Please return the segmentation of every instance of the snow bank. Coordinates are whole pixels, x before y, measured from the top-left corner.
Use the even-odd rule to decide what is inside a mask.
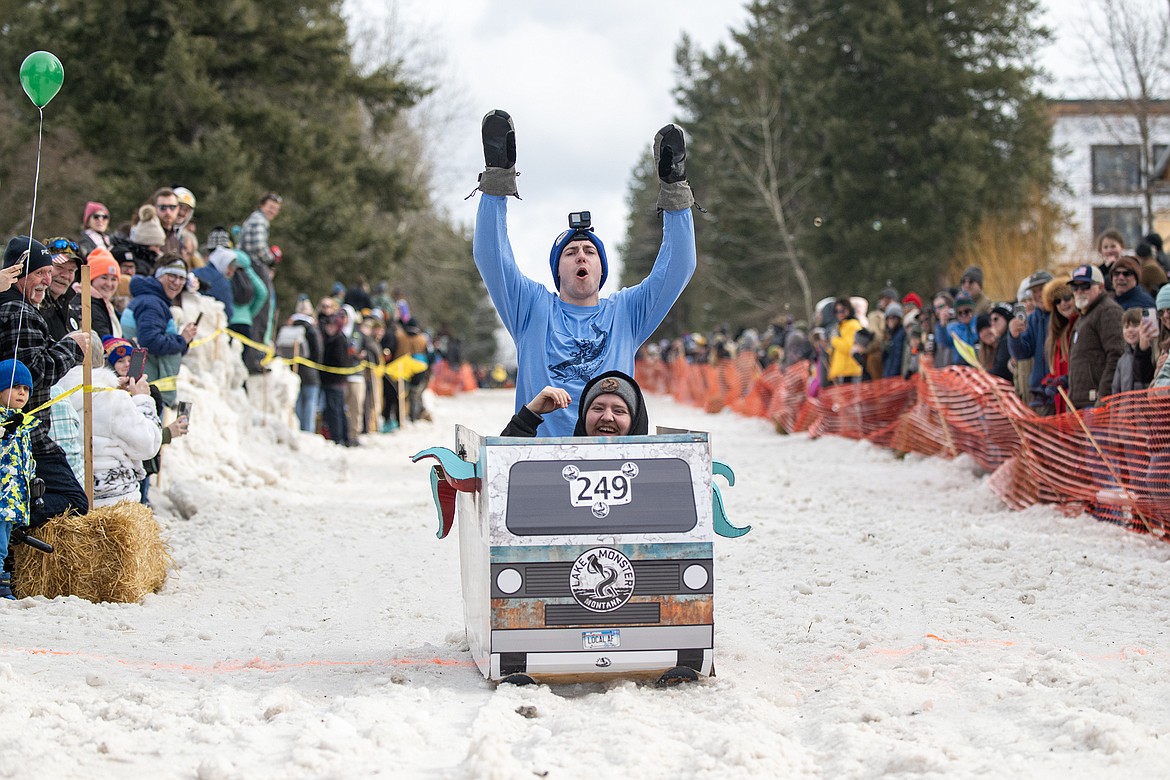
[[[494,433],[510,416],[511,397],[501,390],[439,400],[435,419],[347,450],[289,428],[295,380],[282,366],[238,389],[224,389],[243,375],[223,343],[218,364],[200,346],[180,378],[180,396],[194,401],[190,435],[169,446],[153,497],[177,566],[163,590],[140,604],[116,605],[36,598],[0,604],[1,730],[14,737],[0,743],[0,777],[318,778],[374,775],[503,778],[629,774],[633,777],[816,777],[941,776],[1124,777],[1161,775],[1170,762],[1166,619],[1170,606],[1170,546],[1084,517],[1069,519],[1041,506],[1016,514],[1000,505],[966,462],[897,457],[863,442],[776,435],[765,421],[700,413],[652,396],[652,424],[711,430],[715,456],[734,466],[738,481],[723,493],[732,522],[755,526],[746,538],[717,541],[716,678],[666,691],[631,683],[492,689],[471,662],[463,636],[456,539],[437,540],[424,467],[410,463],[408,455],[433,444],[451,445],[456,422]]]

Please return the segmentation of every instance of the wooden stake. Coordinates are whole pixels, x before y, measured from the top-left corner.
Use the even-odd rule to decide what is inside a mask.
[[[85,488],[88,504],[92,510],[94,500],[93,438],[92,367],[90,355],[95,346],[91,342],[85,353],[83,361],[83,441]],[[91,334],[92,322],[92,308],[90,270],[87,264],[81,264],[81,307],[82,317],[81,328],[83,333]]]
[[[406,407],[405,390],[405,384],[404,379],[400,376],[397,381],[398,387],[399,426],[404,429],[406,420],[405,411]]]

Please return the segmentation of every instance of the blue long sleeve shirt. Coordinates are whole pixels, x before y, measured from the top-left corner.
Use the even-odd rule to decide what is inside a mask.
[[[663,240],[651,273],[640,284],[619,290],[592,307],[569,304],[519,270],[508,238],[506,221],[507,197],[481,195],[474,235],[474,260],[503,323],[517,346],[518,362],[515,408],[516,412],[547,385],[563,387],[573,399],[569,407],[546,414],[538,434],[542,436],[571,436],[575,426],[579,396],[587,380],[610,369],[633,375],[635,352],[658,327],[693,275],[696,265],[694,222],[690,209],[663,212]]]

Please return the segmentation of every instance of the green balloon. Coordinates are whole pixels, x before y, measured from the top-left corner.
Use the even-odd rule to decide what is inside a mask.
[[[25,92],[37,108],[44,108],[57,94],[61,88],[64,78],[64,69],[59,59],[53,54],[47,51],[37,51],[27,56],[20,67],[20,81]]]

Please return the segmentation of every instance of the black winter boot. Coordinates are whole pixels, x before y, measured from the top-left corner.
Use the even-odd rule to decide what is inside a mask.
[[[5,571],[0,572],[0,598],[15,600],[15,597],[11,588],[11,576],[9,572]]]

